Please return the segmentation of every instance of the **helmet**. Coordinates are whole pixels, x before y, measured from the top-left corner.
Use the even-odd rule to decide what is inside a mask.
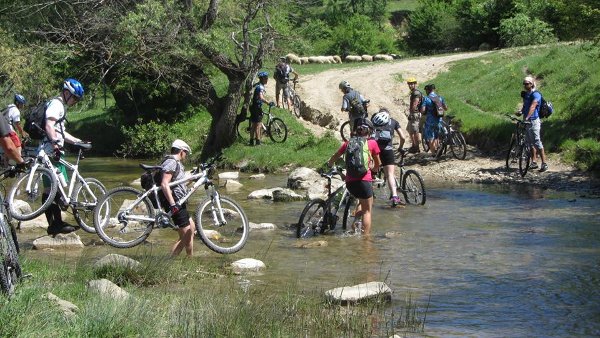
[[[424,87],[426,91],[432,91],[436,89],[435,85],[432,83],[430,84],[429,84]]]
[[[407,84],[413,83],[417,83],[417,79],[414,77],[410,77],[406,80]]]
[[[23,104],[23,106],[26,102],[26,100],[24,96],[20,94],[15,94],[14,99],[14,103],[17,104]]]
[[[84,93],[84,89],[81,83],[75,79],[71,78],[69,78],[64,81],[63,85],[63,89],[67,89],[70,93],[74,95],[80,99],[83,97]]]
[[[258,78],[267,78],[268,76],[268,72],[264,71],[262,71],[257,74]]]
[[[186,151],[189,154],[187,155],[191,154],[191,149],[187,143],[182,140],[178,139],[176,139],[172,144],[172,146],[170,147]]]
[[[339,82],[339,89],[344,89],[351,88],[351,86],[346,80]]]
[[[369,129],[374,130],[374,127],[370,120],[366,118],[359,118],[355,120],[354,124],[354,128],[357,132],[361,130],[360,129]]]
[[[390,120],[390,116],[388,112],[387,111],[382,109],[379,112],[372,116],[372,122],[374,126],[384,126],[388,124]]]

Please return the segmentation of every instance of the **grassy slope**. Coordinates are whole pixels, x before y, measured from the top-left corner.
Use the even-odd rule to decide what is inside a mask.
[[[503,114],[516,112],[521,102],[522,78],[531,73],[538,79],[538,88],[546,98],[554,103],[555,111],[551,118],[544,121],[543,128],[543,140],[546,148],[553,152],[563,152],[567,161],[574,163],[584,169],[600,170],[600,148],[597,143],[600,138],[600,104],[596,98],[600,88],[600,63],[596,62],[599,50],[589,49],[587,43],[555,46],[524,48],[498,51],[479,58],[457,62],[449,71],[432,80],[442,95],[448,100],[452,114],[458,116],[462,124],[462,131],[466,133],[470,141],[488,149],[499,149],[507,145],[513,126]]]

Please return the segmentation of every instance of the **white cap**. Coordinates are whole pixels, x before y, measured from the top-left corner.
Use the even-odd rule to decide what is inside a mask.
[[[171,148],[175,148],[186,151],[188,154],[189,156],[191,153],[191,149],[187,143],[182,140],[178,139],[176,139],[172,144]]]
[[[524,78],[523,82],[527,82],[531,83],[534,88],[535,86],[535,81],[533,77],[532,76],[528,76]]]

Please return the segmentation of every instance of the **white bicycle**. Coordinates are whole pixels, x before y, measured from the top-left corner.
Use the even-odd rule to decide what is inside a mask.
[[[45,150],[46,142],[40,142],[36,154],[36,158],[29,170],[15,181],[7,197],[10,216],[19,221],[25,221],[30,220],[42,214],[54,200],[57,194],[60,193],[59,205],[63,211],[70,208],[77,223],[84,231],[94,233],[95,229],[93,225],[93,211],[99,199],[106,193],[106,189],[102,183],[94,178],[84,178],[79,171],[79,163],[82,157],[82,151],[92,149],[91,143],[76,143],[72,145],[79,151],[75,164],[70,163],[64,159],[59,160],[64,165],[70,173],[70,182],[66,182],[61,172],[54,166]],[[45,186],[49,187],[49,193],[47,198],[43,197]]]

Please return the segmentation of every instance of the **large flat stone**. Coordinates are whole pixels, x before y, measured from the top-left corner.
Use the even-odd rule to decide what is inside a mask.
[[[392,291],[384,282],[369,282],[353,286],[339,287],[325,292],[325,295],[328,300],[332,302],[349,303],[355,303],[375,298],[383,299],[387,301],[391,300]]]

